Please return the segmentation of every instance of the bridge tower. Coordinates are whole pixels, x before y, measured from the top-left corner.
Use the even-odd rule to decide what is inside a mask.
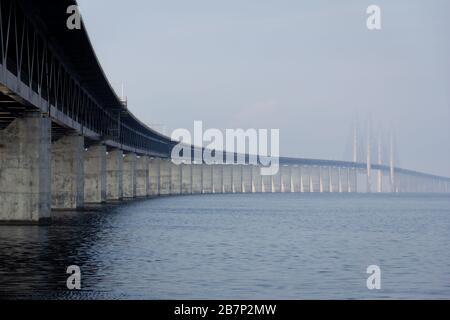
[[[367,181],[367,192],[370,193],[371,191],[371,147],[371,130],[370,125],[369,125],[367,137],[367,153],[366,162],[367,166],[366,169],[367,177],[366,175]]]
[[[381,130],[378,135],[378,144],[377,149],[378,165],[382,166],[382,141]],[[382,192],[382,171],[379,169],[377,172],[377,192],[380,193]]]
[[[396,185],[394,167],[395,163],[394,154],[394,137],[392,132],[391,131],[390,140],[390,159],[389,163],[390,169],[390,178],[391,192],[397,192]]]

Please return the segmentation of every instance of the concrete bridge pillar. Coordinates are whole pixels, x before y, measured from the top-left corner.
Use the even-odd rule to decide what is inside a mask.
[[[314,191],[314,185],[313,176],[314,172],[313,171],[313,167],[307,167],[301,172],[305,174],[304,176],[305,190],[310,193],[313,193]]]
[[[136,166],[136,196],[139,197],[147,197],[149,193],[149,185],[150,181],[149,172],[149,157],[147,156],[142,156],[137,159]]]
[[[130,199],[136,197],[136,169],[137,157],[135,153],[130,153],[125,155],[123,159],[123,194],[124,198],[128,198]]]
[[[172,164],[170,159],[162,159],[160,163],[160,195],[164,195],[163,196],[172,194],[171,193],[171,164]]]
[[[106,202],[107,196],[107,191],[106,160],[107,151],[105,145],[93,145],[85,152],[84,157],[84,199],[85,203],[97,204]]]
[[[203,181],[202,188],[202,193],[205,194],[211,194],[213,191],[213,165],[203,164],[201,165],[202,173],[202,183]]]
[[[326,182],[327,182],[326,186],[325,191],[332,193],[333,193],[335,189],[333,187],[333,181],[334,183],[333,174],[333,169],[332,167],[328,167],[324,170],[326,170]]]
[[[171,160],[170,165],[171,175],[170,180],[171,178],[171,184],[170,191],[172,195],[179,195],[183,192],[181,192],[182,182],[182,174],[181,169],[182,169],[181,165],[174,164]]]
[[[110,201],[119,201],[123,199],[123,151],[116,149],[109,151],[106,157],[106,164],[107,200]]]
[[[319,167],[319,192],[322,193],[324,192],[324,177],[323,168],[321,167]]]
[[[348,172],[348,189],[350,193],[354,193],[358,192],[357,185],[358,187],[357,181],[358,183],[358,174],[357,169],[350,169],[349,167]]]
[[[253,185],[253,177],[252,166],[250,165],[242,165],[242,193],[252,193]]]
[[[232,192],[235,193],[242,193],[243,179],[242,175],[243,167],[242,165],[231,165],[232,167],[232,178],[233,188]]]
[[[192,176],[192,166],[191,164],[187,164],[183,163],[185,164],[181,164],[181,193],[184,194],[192,194],[193,177]]]
[[[305,167],[300,166],[299,168],[300,182],[300,192],[303,193],[304,193],[306,189],[305,188],[305,179],[304,175]]]
[[[212,164],[213,174],[213,188],[212,192],[215,193],[223,193],[223,174],[224,166],[219,164],[214,164],[213,166]]]
[[[321,168],[319,167],[310,167],[310,191],[313,192],[320,192],[321,190]]]
[[[271,176],[272,178],[272,192],[274,193],[278,193],[282,192],[282,182],[283,166],[280,166],[278,171],[277,174]]]
[[[149,183],[148,196],[159,196],[160,194],[160,165],[161,159],[157,158],[152,158],[150,159],[149,160]]]
[[[75,209],[84,207],[84,183],[85,179],[84,172],[84,137],[79,135],[68,135],[62,137],[51,145],[52,166],[51,171],[52,179],[51,183],[52,195],[52,209]]]
[[[291,167],[286,165],[284,166],[280,166],[280,180],[281,178],[280,187],[280,192],[284,193],[287,192],[291,192]]]
[[[342,171],[343,169],[339,167],[338,170],[338,191],[339,193],[343,193],[344,191],[343,179],[342,175]]]
[[[233,170],[233,166],[231,165],[223,165],[223,187],[224,193],[232,193],[233,191],[233,173],[232,175]]]
[[[381,170],[377,170],[377,193],[382,193],[382,184],[383,186],[382,172]]]
[[[270,175],[261,175],[261,185],[262,189],[261,192],[266,193],[271,193],[272,191],[272,176]]]
[[[201,194],[203,191],[203,181],[202,164],[192,164],[192,193],[195,194]]]
[[[300,167],[296,166],[291,166],[291,187],[290,189],[292,193],[299,193],[300,191],[300,184],[301,176]]]
[[[5,129],[0,132],[0,223],[45,223],[50,221],[51,211],[51,120],[38,114],[32,114],[22,118],[16,119]]]
[[[261,174],[260,167],[256,165],[252,165],[251,167],[252,173],[252,192],[255,193],[261,193],[262,191],[262,178]]]

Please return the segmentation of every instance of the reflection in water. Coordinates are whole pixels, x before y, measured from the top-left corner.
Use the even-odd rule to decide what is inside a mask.
[[[12,298],[79,299],[123,299],[234,298],[238,299],[365,298],[450,298],[450,292],[450,198],[443,196],[323,194],[237,194],[162,198],[91,209],[84,212],[55,212],[52,226],[0,226],[0,297]],[[382,272],[382,291],[369,291],[366,287],[366,267],[372,264],[380,265]],[[66,268],[70,265],[79,265],[82,272],[82,290],[73,292],[66,290]]]

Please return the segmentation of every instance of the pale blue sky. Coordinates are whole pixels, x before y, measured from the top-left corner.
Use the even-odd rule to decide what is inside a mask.
[[[443,0],[420,1],[404,0],[365,1],[361,0],[346,1],[324,0],[299,1],[277,0],[160,0],[78,0],[80,8],[97,54],[112,84],[119,89],[123,80],[131,111],[148,124],[164,124],[169,132],[176,128],[193,128],[193,120],[203,120],[208,128],[280,128],[282,155],[334,159],[342,159],[350,137],[351,126],[356,114],[363,123],[371,113],[375,129],[379,124],[396,127],[401,165],[407,168],[450,176],[450,18],[450,2]],[[366,27],[366,7],[375,3],[382,8],[382,31],[368,31]]]

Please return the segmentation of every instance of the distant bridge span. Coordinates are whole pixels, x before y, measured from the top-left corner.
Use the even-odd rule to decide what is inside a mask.
[[[80,30],[69,30],[66,26],[68,7],[77,3],[72,0],[0,0],[0,223],[34,223],[46,221],[51,217],[51,209],[75,209],[91,203],[100,203],[138,197],[179,194],[245,192],[359,192],[358,176],[367,177],[366,191],[372,191],[372,183],[378,192],[450,192],[450,179],[424,173],[381,165],[340,161],[280,157],[281,170],[277,176],[269,177],[259,175],[257,167],[249,165],[212,165],[198,164],[177,166],[168,160],[175,142],[144,124],[131,113],[112,88],[97,58],[84,25]],[[383,183],[383,176],[388,176],[388,183]]]

